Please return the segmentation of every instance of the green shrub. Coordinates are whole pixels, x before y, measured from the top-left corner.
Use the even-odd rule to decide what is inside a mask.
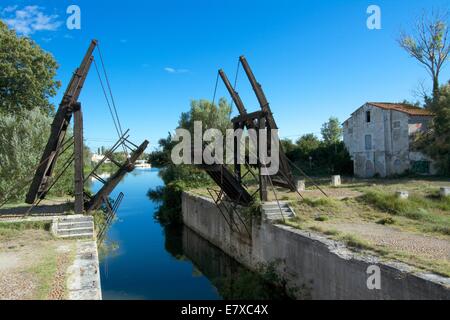
[[[310,206],[315,208],[322,207],[337,207],[337,205],[338,205],[336,201],[332,199],[323,197],[325,198],[319,198],[315,199],[305,198],[301,201],[304,201],[302,202]]]
[[[359,198],[359,200],[380,210],[391,214],[406,217],[406,218],[427,223],[423,227],[424,230],[434,230],[439,233],[448,234],[448,230],[450,229],[450,215],[443,215],[435,212],[432,210],[441,210],[446,207],[446,200],[438,199],[432,199],[415,195],[412,196],[408,199],[399,199],[393,194],[388,194],[381,191],[369,191]]]
[[[329,220],[329,217],[324,215],[320,215],[316,217],[315,220],[316,221],[320,222],[324,222]]]
[[[389,217],[385,218],[383,218],[377,221],[377,224],[384,225],[390,225],[395,224],[395,220],[393,218]]]
[[[24,222],[10,222],[12,223],[4,222],[0,222],[0,229],[5,229],[21,231],[26,230],[44,230],[49,231],[51,227],[51,222],[39,221],[28,221]]]
[[[358,249],[363,250],[369,250],[373,248],[368,242],[357,237],[353,235],[347,234],[346,234],[339,237],[339,240],[344,241],[347,246]]]

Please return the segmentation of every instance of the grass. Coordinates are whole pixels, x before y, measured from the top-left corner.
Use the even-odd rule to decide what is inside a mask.
[[[450,201],[446,198],[434,197],[428,194],[424,196],[414,194],[408,199],[398,199],[395,194],[384,192],[377,190],[372,190],[366,192],[359,200],[364,203],[382,211],[395,215],[404,217],[424,223],[423,230],[438,233],[445,235],[450,235],[450,208],[448,205]]]
[[[62,298],[67,298],[68,294],[68,289],[66,284],[67,276],[65,269],[72,264],[75,259],[76,254],[75,245],[71,244],[71,248],[69,252],[65,253],[57,252],[56,248],[56,244],[52,244],[45,247],[41,252],[39,262],[29,267],[28,271],[36,280],[37,286],[34,292],[34,299],[39,300],[45,300],[49,299],[57,274],[63,272],[63,278],[57,281],[64,285],[62,294]],[[61,258],[61,255],[66,255],[62,263],[58,267],[58,258]]]
[[[51,222],[47,221],[25,221],[23,222],[0,222],[0,241],[14,241],[18,247],[31,246],[36,246],[26,250],[32,250],[34,257],[28,260],[25,267],[22,272],[30,274],[33,279],[36,286],[33,292],[33,299],[40,300],[44,300],[48,299],[58,270],[58,257],[63,254],[68,254],[65,264],[71,264],[75,257],[75,248],[72,242],[70,252],[64,253],[56,251],[59,242],[51,236],[49,232],[51,228]],[[63,295],[67,296],[67,288],[64,287]],[[46,232],[28,232],[32,230],[40,230]],[[60,282],[65,283],[65,278]],[[61,270],[65,270],[63,265]]]
[[[316,217],[315,220],[316,221],[320,222],[324,222],[329,220],[329,217],[325,215],[320,215]]]
[[[318,192],[307,194],[313,190],[309,189],[303,193],[304,199],[300,199],[296,194],[277,189],[279,199],[288,200],[298,216],[282,223],[298,229],[316,231],[334,240],[343,242],[352,250],[370,252],[384,260],[394,260],[406,263],[421,270],[429,271],[449,277],[450,273],[450,259],[432,259],[426,254],[414,254],[410,252],[404,252],[392,245],[387,246],[368,241],[372,238],[365,237],[363,233],[348,233],[348,227],[373,224],[376,229],[384,226],[388,229],[407,234],[425,235],[439,239],[450,241],[450,198],[443,198],[439,196],[439,188],[449,184],[448,179],[431,178],[395,179],[352,180],[351,184],[343,184],[341,187],[331,190],[328,179],[321,184],[327,193],[331,194],[335,193],[336,198],[321,196]],[[398,199],[394,193],[400,190],[404,190],[410,192],[410,198],[406,200]]]
[[[373,250],[374,248],[369,242],[362,239],[361,238],[351,234],[342,234],[338,232],[338,233],[335,234],[337,240],[339,240],[343,242],[349,247],[361,250]]]
[[[12,238],[16,236],[25,230],[41,230],[50,231],[51,226],[51,222],[36,221],[28,222],[12,222],[11,223],[5,222],[0,222],[0,238]]]
[[[392,218],[390,217],[386,217],[388,218],[383,218],[377,221],[376,223],[382,225],[392,225],[396,223],[396,221]]]
[[[63,196],[50,195],[46,197],[46,199],[41,202],[41,205],[68,204],[69,203],[73,200],[73,197],[69,195]],[[12,209],[26,207],[30,207],[30,205],[22,201],[12,201],[14,202],[9,202],[3,205],[0,209]]]
[[[446,277],[450,277],[450,262],[447,260],[439,260],[423,257],[399,250],[392,249],[385,246],[381,246],[375,245],[364,239],[353,234],[345,233],[339,231],[327,226],[321,225],[309,225],[306,221],[300,222],[291,220],[286,222],[286,225],[294,227],[298,229],[309,230],[317,232],[327,236],[333,240],[342,242],[350,249],[364,252],[378,256],[381,259],[385,261],[399,261],[407,264],[421,271],[431,272]]]
[[[98,235],[98,234],[106,225],[106,218],[105,213],[101,210],[97,210],[92,213],[93,217],[96,234]]]
[[[338,201],[331,198],[325,198],[323,197],[314,199],[308,198],[305,197],[302,201],[305,204],[311,207],[316,208],[324,207],[331,208],[337,208],[341,205]]]
[[[42,259],[40,259],[39,263],[31,267],[28,271],[29,272],[34,275],[37,279],[36,283],[38,284],[34,294],[37,300],[43,300],[47,299],[51,289],[54,277],[57,271],[57,252],[53,246],[49,246],[49,247],[45,249]]]

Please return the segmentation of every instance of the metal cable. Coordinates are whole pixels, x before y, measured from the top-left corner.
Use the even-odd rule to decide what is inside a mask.
[[[116,121],[112,108],[105,89],[101,76],[99,71],[98,66],[95,59],[93,61],[100,83],[105,98],[111,115],[113,120],[114,125],[117,133],[119,137],[119,139],[122,135],[116,122]]]
[[[238,78],[241,62],[240,60],[239,60],[237,65],[234,84],[233,90],[236,91],[237,84]],[[232,108],[234,104],[234,100],[232,98],[231,107]]]
[[[214,93],[212,103],[213,107],[215,102],[218,86],[219,74],[220,73],[217,73],[217,75],[215,85]]]
[[[110,84],[106,69],[99,44],[97,46],[98,53],[99,51],[99,56],[101,61],[102,67],[108,88],[111,98],[112,103],[117,120],[120,133],[122,133],[122,129],[116,106],[114,98]]]

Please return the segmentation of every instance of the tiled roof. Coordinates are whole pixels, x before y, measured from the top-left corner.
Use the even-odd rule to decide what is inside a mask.
[[[407,114],[414,116],[434,116],[434,115],[431,111],[411,105],[402,103],[386,103],[372,102],[368,102],[368,104],[384,109],[389,110],[393,110],[406,113]]]

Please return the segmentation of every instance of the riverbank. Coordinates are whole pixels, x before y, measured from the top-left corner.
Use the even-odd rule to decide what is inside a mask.
[[[0,299],[13,300],[98,300],[102,297],[101,293],[97,244],[95,239],[64,239],[56,237],[52,230],[54,229],[53,225],[60,216],[39,217],[6,219],[0,219]]]
[[[312,186],[308,186],[302,193],[302,199],[296,194],[277,188],[277,199],[288,203],[298,215],[279,222],[299,230],[322,234],[333,240],[344,242],[350,247],[360,250],[370,251],[386,260],[394,260],[402,262],[424,271],[450,277],[450,198],[439,196],[440,189],[449,183],[445,179],[431,178],[374,179],[370,180],[344,179],[343,184],[337,187],[332,187],[329,180],[320,180],[320,185],[328,197]],[[401,199],[395,195],[399,189],[409,193],[409,199]],[[209,197],[208,191],[204,188],[192,190],[193,193]],[[270,193],[270,200],[275,202],[274,193]]]
[[[313,299],[450,299],[450,279],[426,272],[421,272],[403,263],[385,261],[379,257],[367,254],[349,247],[342,242],[329,239],[326,235],[316,232],[299,230],[289,226],[273,223],[264,219],[253,218],[248,226],[250,234],[243,232],[243,225],[240,232],[232,229],[216,205],[208,198],[183,192],[182,205],[184,223],[200,235],[249,268],[255,269],[257,264],[268,264],[276,261],[280,263],[277,269],[279,274],[287,280],[292,288],[301,288],[300,293],[309,290]],[[368,271],[371,266],[379,267],[381,278],[381,290],[370,290],[367,284],[369,276]],[[238,217],[233,217],[238,227],[241,223]]]

